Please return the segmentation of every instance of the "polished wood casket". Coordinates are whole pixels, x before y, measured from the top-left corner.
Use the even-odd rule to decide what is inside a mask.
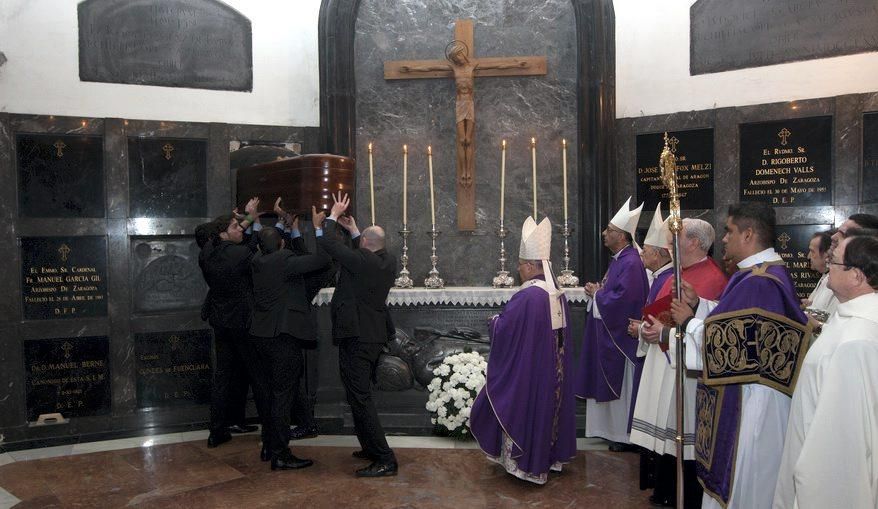
[[[295,214],[310,214],[311,206],[316,206],[320,210],[329,210],[333,205],[332,194],[340,191],[349,195],[352,203],[349,210],[354,210],[354,196],[355,160],[348,157],[329,154],[306,154],[290,158],[237,169],[236,188],[236,205],[240,211],[251,197],[260,197],[260,211],[271,211],[275,200],[279,195],[283,200],[283,209]]]

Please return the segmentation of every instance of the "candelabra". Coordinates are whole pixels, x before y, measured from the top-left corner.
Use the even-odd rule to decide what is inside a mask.
[[[565,220],[561,232],[564,239],[563,269],[557,279],[561,287],[575,287],[579,285],[579,278],[574,275],[574,271],[569,268],[570,257],[569,254],[569,238],[573,230],[569,225],[568,221]]]
[[[407,269],[408,257],[407,237],[411,232],[404,223],[402,230],[398,232],[403,238],[403,245],[401,258],[402,268],[399,274],[399,276],[395,281],[395,287],[400,288],[413,288],[413,281],[410,277],[410,271]]]
[[[497,233],[500,240],[500,256],[499,261],[500,265],[500,269],[497,274],[493,279],[493,288],[511,288],[514,284],[514,280],[513,278],[506,269],[506,261],[505,238],[508,234],[508,230],[506,230],[502,221],[501,221],[499,229]]]
[[[432,267],[428,274],[428,277],[425,279],[424,284],[426,288],[435,289],[439,289],[444,288],[444,280],[439,275],[437,268],[438,257],[436,254],[436,240],[441,232],[436,229],[436,225],[432,224],[431,229],[428,233],[431,238],[431,255],[430,259]]]

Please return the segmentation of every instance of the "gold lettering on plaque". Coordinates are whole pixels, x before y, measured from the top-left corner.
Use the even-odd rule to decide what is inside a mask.
[[[65,359],[69,359],[71,356],[71,351],[72,351],[74,347],[69,341],[64,341],[66,342],[62,343],[61,348],[64,352],[64,355]]]
[[[56,156],[59,158],[63,157],[63,150],[66,146],[66,145],[63,141],[59,139],[53,145],[56,149]]]
[[[180,337],[176,335],[173,335],[169,337],[169,342],[171,346],[171,350],[175,351],[179,349],[181,342],[181,341]]]
[[[781,145],[786,146],[787,144],[787,140],[791,135],[792,134],[787,128],[783,128],[782,130],[778,132],[778,136],[781,140]]]
[[[171,153],[174,149],[174,148],[170,143],[166,143],[162,148],[163,153],[164,151],[164,156],[166,160],[170,160],[172,158]]]
[[[777,240],[779,241],[781,248],[782,249],[786,250],[788,245],[788,243],[791,239],[791,237],[785,232],[778,236]]]
[[[62,244],[58,249],[58,251],[61,256],[61,258],[62,262],[66,262],[68,258],[69,253],[71,252],[71,248],[65,244]]]

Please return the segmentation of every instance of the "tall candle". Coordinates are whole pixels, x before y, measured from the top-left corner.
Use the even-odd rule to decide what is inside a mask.
[[[500,225],[502,226],[504,222],[504,213],[505,191],[505,169],[506,147],[506,139],[502,140],[501,157],[501,169],[500,192]]]
[[[403,222],[404,228],[407,224],[407,156],[408,152],[407,149],[407,145],[404,144],[403,149],[404,158],[403,163]]]
[[[564,218],[565,224],[568,220],[568,202],[567,179],[567,144],[566,139],[562,139],[562,157],[563,179],[563,204]]]
[[[431,223],[435,229],[436,224],[435,211],[434,183],[433,176],[432,153],[431,146],[428,146],[427,152],[428,154],[429,183],[430,187],[430,194],[431,216]]]
[[[370,191],[371,213],[371,217],[372,225],[375,225],[375,211],[374,188],[374,179],[373,164],[372,145],[371,141],[368,146],[369,164],[369,175]]]
[[[533,195],[533,217],[536,222],[538,220],[537,213],[537,178],[536,155],[536,151],[535,138],[532,138],[531,142],[532,160],[532,181]]]

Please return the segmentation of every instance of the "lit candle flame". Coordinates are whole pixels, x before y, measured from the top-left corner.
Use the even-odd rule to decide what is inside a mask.
[[[372,144],[371,141],[368,145],[368,150],[370,154],[372,151]]]
[[[428,155],[432,155],[432,150],[431,146],[428,146],[428,147],[427,151]]]
[[[407,154],[408,151],[407,146],[408,145],[404,144],[403,149],[404,154]]]
[[[506,140],[504,140],[506,139],[502,140],[502,147],[505,151],[506,145]]]

